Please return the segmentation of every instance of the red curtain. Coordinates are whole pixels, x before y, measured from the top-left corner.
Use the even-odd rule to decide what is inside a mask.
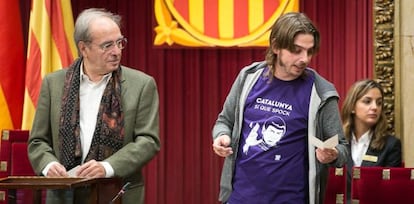
[[[312,64],[322,75],[335,84],[338,91],[343,99],[350,85],[357,80],[373,76],[373,38],[372,36],[373,22],[372,18],[373,14],[373,0],[363,1],[354,0],[344,1],[316,0],[302,0],[300,6],[302,11],[306,13],[319,27],[321,34],[321,48],[319,54],[314,60]]]
[[[153,1],[81,0],[72,0],[72,8],[75,19],[81,10],[90,7],[103,7],[123,16],[123,33],[128,39],[128,45],[124,51],[123,64],[143,71],[155,77],[157,82],[160,96],[161,132],[162,147],[161,152],[144,169],[146,177],[146,199],[148,204],[176,204],[189,203],[208,204],[217,203],[222,159],[213,154],[212,149],[211,129],[220,110],[232,83],[240,69],[254,61],[264,60],[264,48],[231,48],[174,48],[156,47],[152,45],[155,32],[153,28],[155,24]],[[365,1],[355,0],[342,1],[320,0],[302,0],[300,5],[301,11],[305,12],[316,24],[320,28],[322,40],[320,52],[314,59],[311,65],[325,77],[335,84],[341,96],[345,95],[347,89],[356,80],[372,76],[372,0]],[[31,5],[21,6],[26,13]],[[27,16],[23,23],[27,25]],[[29,15],[22,13],[24,17]]]

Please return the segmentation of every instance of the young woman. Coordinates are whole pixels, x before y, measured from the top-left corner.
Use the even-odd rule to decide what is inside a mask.
[[[387,126],[385,114],[383,110],[384,104],[384,93],[380,84],[373,80],[368,79],[355,82],[349,90],[342,107],[341,115],[345,137],[349,142],[351,149],[351,155],[352,159],[348,159],[347,169],[348,175],[348,180],[347,199],[349,204],[351,200],[350,192],[351,188],[351,175],[353,166],[371,166],[394,167],[400,167],[402,162],[401,143],[399,139],[387,133]]]

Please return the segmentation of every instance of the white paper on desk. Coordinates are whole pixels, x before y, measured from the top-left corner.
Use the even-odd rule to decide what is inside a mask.
[[[335,135],[323,142],[314,136],[311,136],[310,139],[310,143],[315,146],[319,148],[334,148],[337,144],[338,146],[338,135]]]
[[[77,177],[76,174],[76,172],[80,166],[79,165],[75,167],[68,171],[68,173],[69,177]]]

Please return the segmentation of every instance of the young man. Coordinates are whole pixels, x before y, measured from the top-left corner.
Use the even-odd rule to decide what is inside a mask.
[[[316,204],[322,204],[327,176],[327,164],[339,167],[346,163],[348,152],[341,125],[338,107],[338,95],[334,86],[307,66],[319,48],[320,37],[317,29],[303,13],[288,13],[278,18],[272,28],[266,57],[266,61],[253,63],[242,70],[233,85],[213,129],[213,150],[218,156],[226,157],[221,178],[221,185],[219,200],[224,203],[233,204],[307,203]],[[248,124],[258,124],[261,128],[271,118],[282,120],[285,127],[284,133],[274,146],[265,148],[261,145],[250,145],[248,151],[243,150],[252,127]],[[331,148],[316,148],[308,142],[310,137],[316,137],[323,141],[335,135],[339,136],[338,146]],[[258,134],[256,140],[263,139],[263,134]]]

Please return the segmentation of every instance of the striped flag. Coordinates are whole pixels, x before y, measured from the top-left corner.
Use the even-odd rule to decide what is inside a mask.
[[[72,13],[70,0],[33,0],[30,15],[30,22],[29,29],[26,72],[23,116],[22,125],[22,129],[30,129],[32,124],[39,94],[42,78],[49,73],[70,65],[76,56],[76,49],[73,37],[74,27],[73,17]]]
[[[20,128],[21,124],[24,87],[24,47],[20,12],[19,1],[0,0],[0,40],[1,44],[0,49],[0,112],[0,130],[5,129],[9,129]]]
[[[155,0],[154,4],[155,18],[158,24],[154,29],[156,33],[154,41],[154,45],[162,45],[166,43],[169,45],[177,44],[187,46],[221,46],[225,47],[236,46],[244,47],[251,46],[268,46],[268,41],[271,27],[278,17],[287,12],[294,11],[299,11],[299,0],[168,0]]]

